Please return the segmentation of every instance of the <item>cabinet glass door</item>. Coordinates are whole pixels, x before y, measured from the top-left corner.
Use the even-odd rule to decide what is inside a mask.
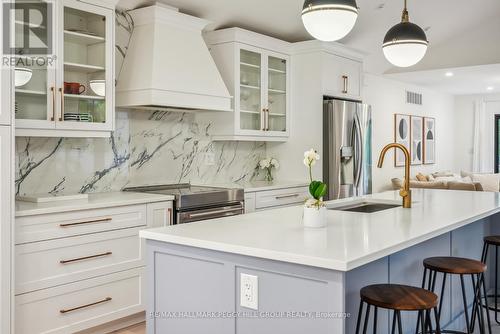
[[[275,132],[286,132],[287,123],[286,119],[287,115],[287,60],[276,57],[270,55],[268,58],[268,93],[267,130]]]
[[[240,114],[240,130],[261,130],[262,126],[262,71],[262,58],[260,53],[250,51],[241,49],[240,52],[240,106],[239,110]]]
[[[111,69],[109,65],[109,47],[111,36],[109,23],[110,17],[102,8],[71,0],[66,0],[64,5],[62,38],[63,50],[63,78],[59,88],[59,92],[62,99],[61,104],[61,114],[59,120],[58,128],[86,129],[99,129],[99,124],[104,125],[108,122],[109,112],[112,105],[107,97],[111,94],[110,86],[112,82]]]
[[[54,35],[49,35],[53,29],[48,29],[47,24],[53,21],[43,21],[48,17],[54,17],[54,5],[41,0],[29,2],[29,8],[23,6],[23,2],[16,2],[15,20],[14,24],[15,34],[15,85],[15,116],[18,127],[28,126],[37,128],[50,128],[54,126],[55,108],[54,102],[55,94],[55,67],[51,55],[43,54],[34,54],[33,50],[38,47],[42,47],[52,42]],[[25,15],[26,10],[39,11],[43,15]],[[37,27],[36,40],[29,27]]]

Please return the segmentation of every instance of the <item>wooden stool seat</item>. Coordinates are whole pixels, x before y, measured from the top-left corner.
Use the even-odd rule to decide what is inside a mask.
[[[484,237],[484,241],[485,243],[497,246],[500,246],[500,236],[498,235],[494,235],[496,236],[490,236]]]
[[[424,260],[423,264],[425,268],[435,271],[443,273],[456,274],[461,274],[465,275],[485,273],[487,266],[480,261],[471,259],[454,257],[432,257]]]
[[[432,292],[421,288],[403,285],[391,284],[379,284],[375,285],[372,285],[362,288],[360,292],[361,296],[361,300],[371,305],[386,309],[402,311],[413,311],[428,310],[437,306],[438,299],[437,295]]]

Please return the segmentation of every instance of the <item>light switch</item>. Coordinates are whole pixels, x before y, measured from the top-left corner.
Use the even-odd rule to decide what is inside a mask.
[[[250,308],[248,309],[258,310],[258,277],[256,276],[245,274],[242,273],[240,277],[240,303],[241,307]]]

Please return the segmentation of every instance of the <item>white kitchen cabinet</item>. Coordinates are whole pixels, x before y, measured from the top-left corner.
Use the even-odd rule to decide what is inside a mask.
[[[256,193],[254,192],[250,193],[245,193],[244,197],[245,205],[245,213],[251,213],[256,211],[256,206],[255,208],[256,202]]]
[[[265,36],[237,28],[232,28],[208,33],[206,39],[213,57],[229,91],[233,97],[233,113],[211,113],[214,134],[213,140],[285,141],[290,133],[290,60],[288,43]]]
[[[32,69],[33,74],[31,80],[24,86],[16,87],[15,98],[16,136],[98,137],[108,137],[114,128],[114,10],[100,6],[75,0],[52,1],[36,0],[38,4],[52,15],[51,29],[46,28],[42,40],[52,42],[53,54],[48,57],[49,61],[37,67],[29,63],[30,56],[22,47],[16,50],[16,67]],[[16,23],[16,39],[22,40],[28,38],[21,16]]]
[[[16,245],[14,250],[16,279],[15,296],[15,312],[16,333],[70,333],[95,327],[104,328],[112,321],[127,317],[134,317],[145,309],[144,302],[144,240],[139,238],[139,231],[148,228],[170,225],[172,217],[172,200],[145,204],[115,206],[98,209],[61,212],[23,216],[16,218]],[[96,332],[108,332],[104,329]],[[144,321],[139,316],[137,321]]]
[[[173,224],[173,202],[160,202],[158,203],[152,203],[147,206],[148,227],[152,228],[163,227],[168,226]]]
[[[15,301],[16,321],[16,334],[23,334],[43,333],[50,334],[62,334],[73,333],[93,327],[97,324],[109,322],[145,310],[145,303],[143,290],[145,279],[145,268],[135,268],[68,284],[57,286],[47,289],[35,291],[17,296]]]
[[[355,59],[351,59],[326,52],[322,54],[323,67],[322,76],[324,94],[333,97],[361,100],[361,86],[362,82],[361,78],[362,74],[362,62]]]
[[[13,209],[13,196],[14,192],[13,185],[13,164],[14,160],[13,155],[13,140],[12,127],[3,125],[0,128],[0,333],[11,333],[11,315],[12,285],[12,277],[11,273],[12,261],[12,237],[13,219],[12,215]],[[4,110],[4,106],[8,108],[6,101],[2,99],[0,108]],[[7,102],[12,101],[9,98]]]
[[[245,193],[245,213],[250,213],[256,211],[260,211],[289,206],[302,204],[310,197],[308,187],[289,187],[278,189],[268,190]]]

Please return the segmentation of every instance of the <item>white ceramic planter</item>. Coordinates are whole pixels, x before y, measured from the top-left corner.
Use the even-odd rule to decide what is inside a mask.
[[[303,221],[304,227],[313,228],[321,228],[327,226],[326,211],[326,207],[322,207],[319,209],[312,207],[314,208],[309,208],[304,206]]]

